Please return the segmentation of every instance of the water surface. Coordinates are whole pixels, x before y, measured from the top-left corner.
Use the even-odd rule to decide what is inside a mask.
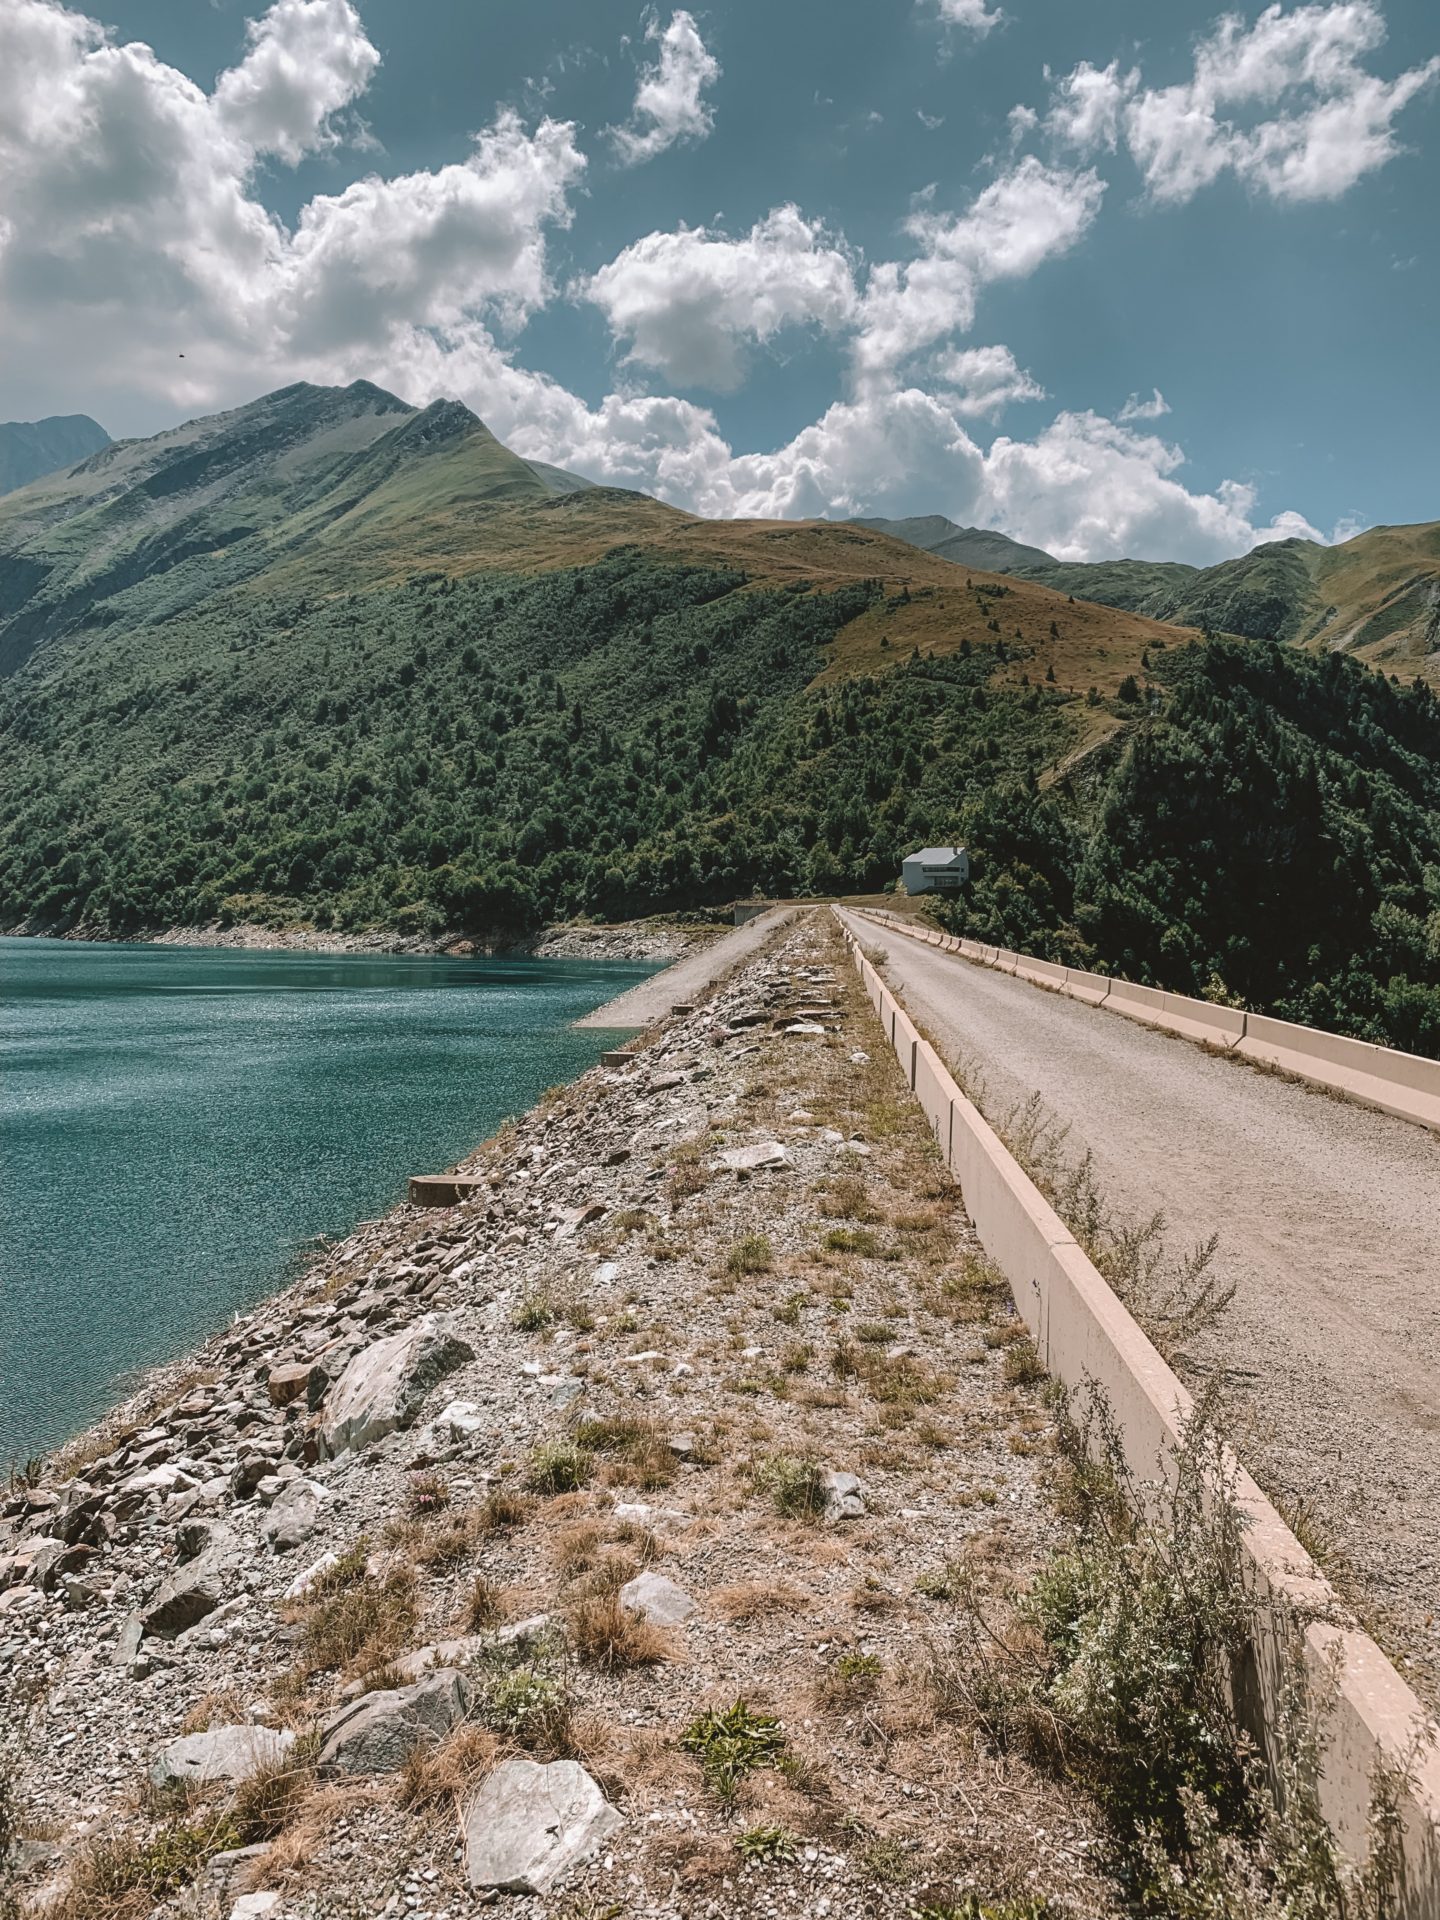
[[[281,1280],[288,1260],[314,1235],[342,1233],[401,1198],[406,1175],[443,1169],[545,1089],[586,1069],[610,1040],[568,1023],[657,969],[650,963],[369,957],[0,939],[0,1463],[52,1448],[123,1394],[137,1370],[184,1351]]]

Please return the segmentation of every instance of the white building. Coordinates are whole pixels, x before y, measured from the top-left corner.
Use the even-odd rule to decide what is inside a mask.
[[[913,896],[930,891],[957,891],[968,881],[969,859],[966,848],[950,846],[920,849],[903,859],[901,879],[906,893]]]

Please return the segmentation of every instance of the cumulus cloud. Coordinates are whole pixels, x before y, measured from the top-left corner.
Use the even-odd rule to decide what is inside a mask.
[[[1046,390],[1019,366],[1011,349],[1002,345],[948,350],[936,356],[931,369],[942,385],[953,390],[951,401],[957,413],[970,416],[994,416],[1011,402],[1044,399]]]
[[[1295,536],[1324,539],[1301,515],[1288,511],[1264,528],[1254,525],[1255,489],[1245,484],[1225,481],[1212,493],[1191,493],[1175,475],[1185,459],[1179,448],[1090,412],[1064,412],[1031,442],[997,438],[985,460],[987,499],[992,524],[1063,559],[1172,558],[1207,566],[1273,539]]]
[[[855,361],[862,375],[886,375],[914,354],[973,322],[977,292],[985,283],[1030,275],[1047,259],[1069,250],[1094,221],[1105,189],[1095,171],[1047,166],[1030,154],[985,187],[964,214],[953,215],[922,206],[906,221],[906,231],[920,248],[919,258],[907,263],[880,263],[871,270],[859,314]]]
[[[830,332],[849,322],[857,300],[848,252],[791,204],[775,209],[740,238],[700,228],[646,235],[585,281],[577,291],[602,310],[616,340],[627,343],[626,360],[658,371],[679,385],[731,391],[743,378],[745,345],[766,342],[786,327],[815,326]]]
[[[1150,399],[1144,401],[1137,393],[1131,392],[1116,418],[1121,422],[1158,419],[1169,413],[1171,409],[1158,388],[1154,388]]]
[[[979,38],[985,37],[1004,17],[999,9],[988,10],[984,0],[936,0],[939,16],[944,23],[966,30]]]
[[[1116,149],[1122,137],[1156,202],[1183,203],[1226,172],[1282,204],[1335,199],[1400,152],[1395,123],[1403,109],[1440,77],[1440,56],[1384,81],[1364,64],[1384,43],[1387,31],[1377,0],[1335,0],[1333,5],[1267,6],[1251,27],[1237,14],[1226,14],[1196,46],[1191,75],[1179,84],[1144,87],[1139,69],[1122,72],[1117,61],[1101,71],[1084,62],[1055,84],[1045,125],[1055,142],[1084,154]]]
[[[248,51],[240,65],[221,75],[212,100],[217,121],[258,153],[270,153],[293,166],[308,152],[336,142],[331,118],[365,90],[380,59],[349,0],[279,0],[262,19],[247,25]]]
[[[631,166],[653,158],[681,140],[703,140],[713,128],[713,111],[703,98],[704,90],[719,78],[721,66],[704,44],[692,14],[679,9],[662,31],[657,17],[649,19],[646,38],[659,43],[659,59],[642,70],[629,122],[609,130],[621,162]]]
[[[631,365],[677,383],[732,385],[747,352],[797,327],[851,337],[857,375],[851,392],[782,444],[756,451],[733,448],[712,411],[676,394],[611,393],[592,406],[552,377],[519,364],[512,334],[555,294],[550,238],[568,224],[585,162],[570,124],[501,113],[454,162],[313,196],[289,225],[267,212],[254,184],[260,165],[334,145],[374,66],[373,49],[346,0],[280,0],[251,27],[243,59],[208,92],[139,44],[119,45],[85,15],[45,0],[0,3],[0,319],[5,379],[29,411],[72,409],[76,366],[129,402],[148,393],[169,412],[213,410],[292,380],[372,379],[419,403],[447,394],[464,400],[516,449],[714,516],[933,512],[1006,530],[1066,555],[1216,558],[1310,527],[1294,513],[1260,524],[1254,490],[1235,483],[1197,494],[1183,484],[1180,451],[1139,428],[1163,403],[1134,397],[1120,420],[1066,412],[1032,439],[975,437],[1004,404],[1043,396],[1007,346],[952,346],[986,284],[1029,274],[1076,243],[1095,217],[1104,187],[1093,170],[1024,158],[1009,165],[958,214],[922,202],[904,227],[914,255],[864,270],[846,243],[792,206],[779,207],[742,235],[687,229],[637,240],[578,289],[603,312]]]
[[[279,0],[250,30],[246,57],[207,93],[140,43],[115,45],[92,20],[42,0],[5,0],[0,19],[0,313],[10,367],[30,369],[38,395],[80,363],[97,361],[121,384],[191,406],[244,397],[354,344],[381,353],[389,329],[442,324],[478,312],[513,327],[548,296],[545,231],[569,221],[568,193],[585,166],[569,125],[548,120],[530,133],[513,114],[502,113],[461,163],[383,180],[374,176],[308,202],[290,231],[256,197],[252,175],[266,152],[288,160],[332,140],[331,115],[355,96],[376,61],[352,8],[335,0]]]

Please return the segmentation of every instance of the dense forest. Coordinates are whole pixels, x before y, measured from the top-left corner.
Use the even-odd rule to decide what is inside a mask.
[[[966,816],[975,863],[971,896],[949,916],[960,929],[1039,953],[1431,1054],[1440,1054],[1440,704],[1425,684],[1398,685],[1339,654],[1309,655],[1275,644],[1216,641],[1171,652],[1158,670],[1164,689],[1129,729],[1110,770],[1083,811],[1061,796],[1002,790],[980,800]]]
[[[1109,704],[1121,729],[1056,782],[1087,703],[1024,669],[1025,650],[1002,637],[935,658],[912,650],[880,671],[817,679],[844,627],[885,595],[874,581],[827,592],[760,590],[729,570],[664,564],[633,548],[589,566],[528,575],[424,576],[336,601],[234,596],[173,622],[52,643],[0,687],[0,927],[116,934],[237,920],[504,938],[574,914],[611,918],[718,903],[752,890],[776,895],[869,892],[891,883],[914,844],[962,839],[972,847],[974,883],[955,920],[983,937],[1429,1052],[1440,1052],[1440,707],[1426,687],[1398,685],[1342,656],[1232,640],[1167,648]]]

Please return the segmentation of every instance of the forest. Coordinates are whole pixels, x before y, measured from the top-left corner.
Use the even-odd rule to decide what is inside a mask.
[[[0,928],[108,936],[238,921],[515,940],[553,919],[691,909],[745,895],[867,893],[894,883],[902,854],[918,843],[962,840],[972,848],[973,887],[953,915],[977,936],[1428,1052],[1440,1052],[1440,707],[1422,683],[1402,687],[1340,655],[1223,639],[1166,649],[1109,704],[1119,729],[1058,781],[1054,771],[1076,739],[1082,699],[1023,671],[1005,638],[932,657],[912,650],[881,670],[820,679],[840,632],[883,593],[873,581],[831,591],[758,589],[727,569],[657,563],[636,548],[586,566],[528,575],[417,576],[393,587],[311,602],[242,592],[169,622],[53,642],[0,687]]]

